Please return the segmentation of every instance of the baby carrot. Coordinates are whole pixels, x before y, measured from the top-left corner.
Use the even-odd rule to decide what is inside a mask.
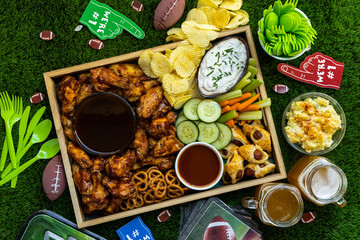
[[[260,95],[260,93],[259,93],[254,96],[250,98],[244,102],[240,104],[237,108],[237,111],[241,111],[253,103]]]
[[[230,120],[225,123],[225,124],[229,126],[230,128],[234,127],[235,123],[233,119]]]
[[[239,97],[232,99],[224,101],[219,103],[221,107],[223,107],[227,105],[232,105],[238,102],[242,101],[251,97],[251,93],[247,92],[249,93],[246,93]]]
[[[241,120],[240,125],[243,125],[247,122],[245,120]]]
[[[222,108],[221,113],[222,114],[223,114],[231,110],[230,106],[228,105],[226,105],[226,106]]]
[[[242,110],[241,111],[241,112],[250,111],[255,111],[260,109],[260,106],[255,104],[251,104],[253,105],[250,105]]]

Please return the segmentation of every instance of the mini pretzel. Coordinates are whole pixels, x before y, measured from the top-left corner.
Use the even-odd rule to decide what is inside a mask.
[[[146,172],[148,175],[150,171],[156,169],[154,170],[158,170],[160,169],[156,166],[151,166],[153,167],[149,167],[146,171]]]
[[[168,171],[167,172],[165,175],[165,179],[168,185],[172,184],[179,185],[180,187],[180,182],[176,175],[176,173],[174,169],[172,169]]]
[[[148,174],[149,180],[151,181],[156,178],[159,178],[164,179],[164,175],[163,174],[160,170],[156,169],[153,169],[149,171]]]
[[[128,208],[127,201],[125,200],[123,200],[120,205],[120,209],[124,211],[128,210]]]
[[[136,172],[132,178],[132,182],[134,183],[136,189],[140,192],[145,192],[148,188],[148,176],[145,171],[138,171],[137,174]]]
[[[167,196],[170,198],[176,198],[181,196],[184,195],[184,191],[180,186],[175,184],[172,184],[168,186],[167,191],[168,189]]]
[[[155,190],[149,189],[148,190],[144,195],[144,199],[143,197],[145,203],[147,204],[151,204],[154,203],[155,200],[154,191]]]
[[[151,180],[149,184],[150,188],[154,190],[154,194],[157,199],[161,199],[165,196],[167,187],[167,185],[164,179],[158,177],[156,178]]]

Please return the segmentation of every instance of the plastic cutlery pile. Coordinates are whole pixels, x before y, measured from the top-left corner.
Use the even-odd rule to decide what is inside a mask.
[[[0,161],[0,169],[1,175],[0,186],[1,186],[11,180],[11,187],[15,188],[17,182],[17,178],[19,174],[36,161],[40,159],[48,159],[54,157],[59,151],[58,139],[52,139],[44,143],[35,157],[20,165],[22,158],[26,153],[34,144],[44,142],[49,135],[52,127],[52,122],[47,119],[39,122],[46,108],[47,107],[43,107],[36,112],[28,124],[31,107],[29,105],[23,112],[23,102],[21,97],[15,96],[10,97],[7,92],[0,92],[0,106],[1,116],[3,119],[5,124],[6,136],[3,142],[3,144]],[[13,126],[19,121],[19,135],[16,148],[16,152],[12,134]],[[8,155],[11,156],[7,166],[5,167],[8,159]]]

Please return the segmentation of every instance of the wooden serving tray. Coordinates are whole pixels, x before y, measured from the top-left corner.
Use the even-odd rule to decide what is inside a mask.
[[[71,164],[72,160],[67,151],[66,138],[63,132],[63,128],[60,119],[60,105],[56,95],[56,86],[63,76],[68,75],[74,75],[83,72],[89,71],[90,69],[122,62],[129,62],[136,61],[144,50],[139,51],[114,57],[88,63],[44,73],[44,77],[55,127],[60,146],[62,158],[76,219],[79,228],[87,227],[147,212],[208,197],[214,196],[225,193],[266,183],[283,179],[287,177],[285,168],[271,112],[270,107],[263,108],[263,120],[269,133],[270,131],[273,147],[272,156],[276,165],[276,172],[262,178],[243,181],[231,185],[227,185],[200,192],[196,192],[174,199],[166,200],[162,202],[144,206],[136,209],[124,211],[112,215],[93,218],[86,218],[82,209],[81,197],[77,190],[74,182],[72,176]],[[256,66],[259,70],[257,74],[257,79],[263,79],[251,31],[250,26],[246,26],[235,29],[221,32],[219,38],[232,35],[238,35],[242,37],[247,41],[250,51],[250,57],[256,59]],[[179,43],[173,43],[152,48],[153,53],[157,51],[162,52],[168,49],[174,49]],[[261,94],[260,98],[263,99],[267,98],[266,87],[262,85],[256,90]]]

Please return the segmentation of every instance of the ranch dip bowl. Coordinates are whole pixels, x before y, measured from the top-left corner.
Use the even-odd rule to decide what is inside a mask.
[[[198,69],[197,78],[197,84],[200,94],[206,98],[212,98],[223,94],[230,91],[234,87],[236,86],[246,73],[248,67],[249,55],[249,48],[245,40],[240,37],[234,36],[225,38],[215,43],[206,53],[202,59]]]

